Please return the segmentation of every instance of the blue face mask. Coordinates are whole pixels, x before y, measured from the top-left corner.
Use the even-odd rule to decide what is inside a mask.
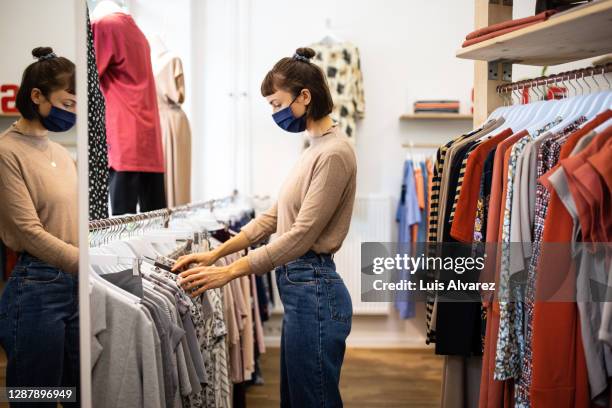
[[[69,130],[75,125],[76,121],[76,114],[63,109],[52,106],[48,116],[40,119],[43,126],[48,130],[54,132],[64,132]]]
[[[272,115],[273,119],[278,126],[282,129],[289,132],[294,133],[298,133],[303,132],[306,128],[307,121],[306,120],[306,114],[305,114],[298,118],[294,115],[291,109],[291,105],[294,103],[297,98],[297,96],[287,107],[277,112]]]

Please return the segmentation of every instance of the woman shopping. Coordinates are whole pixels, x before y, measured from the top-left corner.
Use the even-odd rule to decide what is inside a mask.
[[[199,265],[180,274],[182,285],[196,296],[208,289],[223,286],[233,279],[250,274],[262,274],[274,269],[284,310],[281,344],[281,407],[342,407],[339,389],[340,373],[345,351],[345,342],[351,328],[352,305],[349,293],[335,267],[332,255],[339,250],[348,231],[351,219],[356,187],[356,159],[352,145],[331,119],[333,103],[323,71],[310,61],[316,53],[310,48],[299,48],[293,57],[283,58],[268,73],[261,84],[261,93],[272,107],[274,122],[284,130],[293,133],[305,132],[311,144],[302,154],[282,186],[276,204],[243,227],[240,233],[212,251],[180,258],[175,267],[175,272],[194,263]],[[220,258],[242,250],[261,241],[275,232],[279,235],[269,244],[261,246],[228,266],[211,266]]]
[[[49,139],[49,132],[63,132],[70,129],[76,121],[75,66],[70,60],[56,55],[50,47],[38,47],[31,52],[37,60],[25,69],[15,103],[21,117],[0,136],[0,238],[6,246],[18,253],[19,257],[0,299],[0,342],[7,355],[6,387],[78,387],[79,375],[79,359],[78,268],[79,252],[77,246],[77,173],[75,164],[67,150]],[[56,407],[56,403],[37,403],[37,407]]]

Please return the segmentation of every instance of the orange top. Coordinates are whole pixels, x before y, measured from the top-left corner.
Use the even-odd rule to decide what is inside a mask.
[[[491,190],[487,218],[487,228],[486,243],[501,242],[501,219],[503,216],[501,209],[505,199],[508,165],[512,145],[521,138],[527,135],[527,131],[524,130],[507,138],[498,144],[494,159]],[[492,282],[496,274],[497,256],[489,256],[485,262],[485,268],[481,275],[481,282]],[[499,256],[499,251],[495,254]]]
[[[416,190],[418,205],[422,211],[425,207],[425,202],[424,181],[422,171],[420,165],[414,168],[414,175]]]
[[[480,188],[481,177],[485,160],[490,152],[501,142],[513,134],[512,129],[508,128],[502,132],[483,142],[469,155],[466,166],[465,177],[463,181],[463,186],[459,195],[454,218],[452,224],[450,235],[459,241],[468,243],[473,241],[475,219]]]

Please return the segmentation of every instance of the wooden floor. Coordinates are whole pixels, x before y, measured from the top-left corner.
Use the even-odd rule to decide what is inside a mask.
[[[341,376],[341,390],[345,408],[382,408],[439,407],[440,391],[441,387],[442,359],[430,350],[349,349],[346,354]],[[247,407],[252,408],[279,408],[279,348],[269,348],[260,360],[265,382],[264,386],[250,386],[247,392]]]
[[[341,377],[341,390],[345,408],[418,408],[439,407],[442,365],[442,358],[435,355],[432,350],[348,349],[346,355]],[[247,408],[278,408],[280,404],[279,397],[279,348],[269,348],[260,360],[265,382],[264,386],[250,386],[247,392]],[[0,347],[0,386],[4,386],[6,358]],[[0,403],[0,408],[8,407],[7,403]]]

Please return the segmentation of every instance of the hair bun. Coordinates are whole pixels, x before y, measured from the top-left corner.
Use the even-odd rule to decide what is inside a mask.
[[[41,58],[53,53],[53,49],[50,47],[37,47],[32,50],[32,56],[36,58]]]
[[[299,56],[303,57],[309,60],[313,58],[316,54],[314,50],[311,48],[305,47],[301,47],[303,48],[298,48],[295,53]]]

